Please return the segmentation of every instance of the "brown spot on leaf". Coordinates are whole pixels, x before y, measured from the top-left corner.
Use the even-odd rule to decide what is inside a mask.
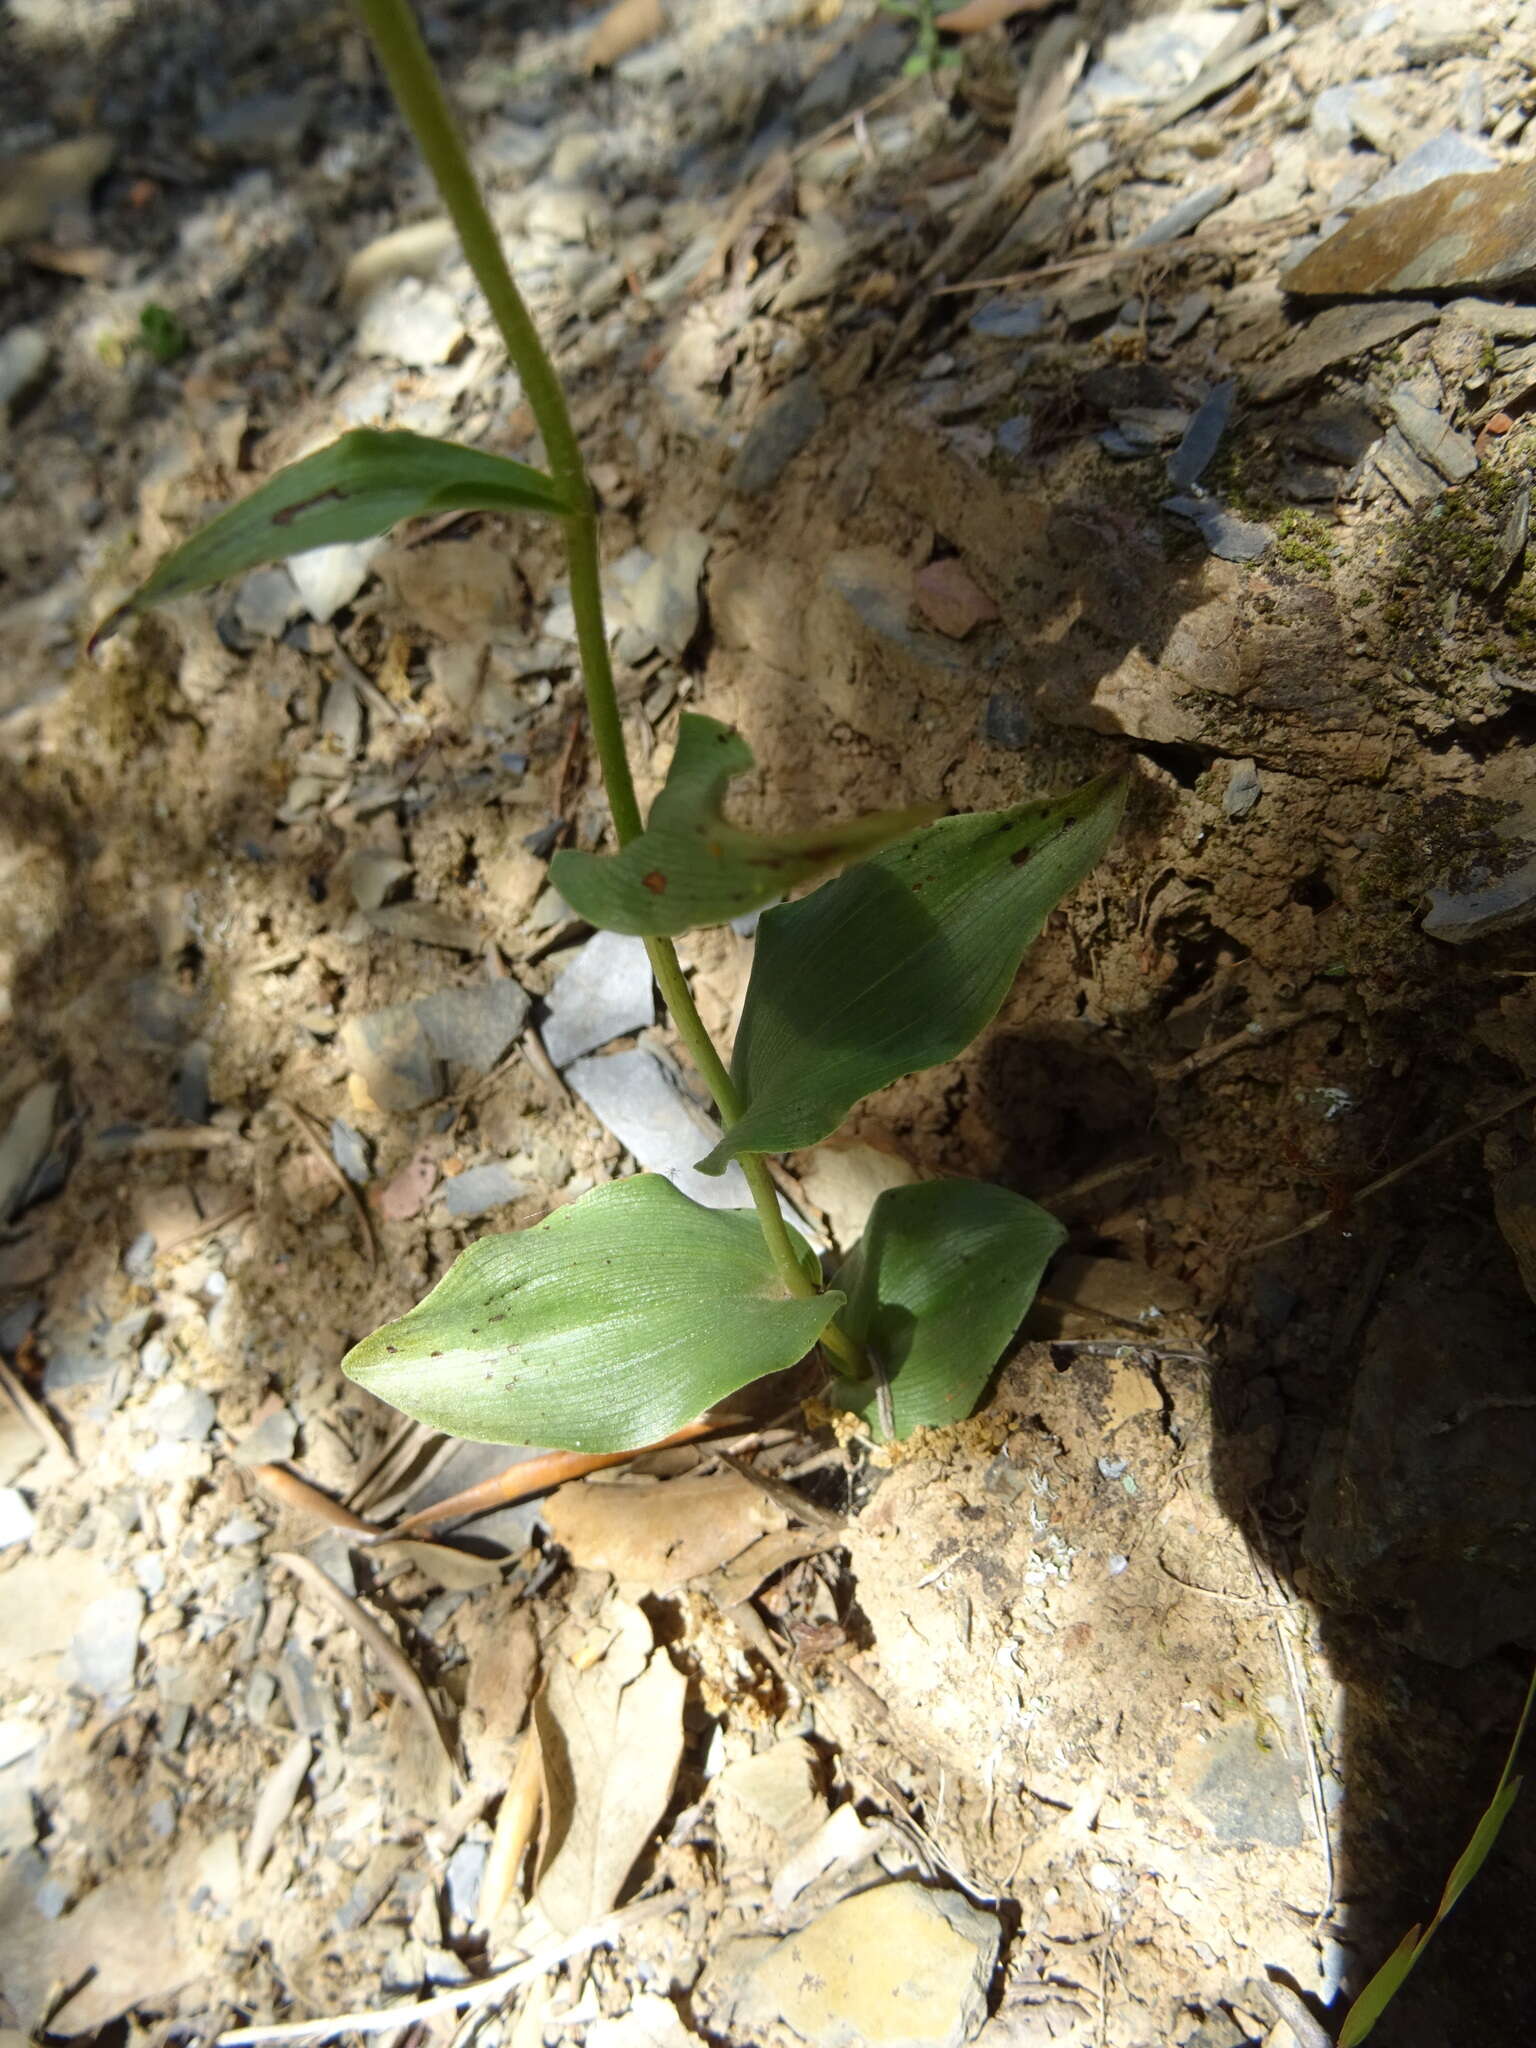
[[[643,877],[643,885],[652,893],[659,896],[665,892],[668,886],[668,877],[659,870],[652,870]]]

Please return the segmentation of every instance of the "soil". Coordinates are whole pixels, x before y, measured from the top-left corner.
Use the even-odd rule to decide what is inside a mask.
[[[1447,310],[1264,400],[1310,311],[1276,282],[1291,241],[1327,218],[1326,179],[1177,244],[1128,249],[1146,214],[1259,151],[1283,165],[1317,92],[1363,61],[1304,7],[1289,56],[1157,135],[1102,123],[1021,153],[1008,127],[1058,16],[971,38],[957,72],[900,83],[908,30],[851,3],[677,8],[669,40],[589,77],[581,12],[464,4],[424,10],[564,376],[603,507],[606,557],[707,535],[700,624],[679,656],[620,640],[620,691],[644,800],[659,786],[684,705],[739,727],[758,759],[739,812],[784,826],[895,804],[991,809],[1128,766],[1134,795],[1115,848],[1042,934],[996,1021],[961,1059],[887,1088],[838,1134],[928,1176],[991,1178],[1056,1208],[1073,1239],[989,1399],[970,1424],[888,1451],[780,1400],[744,1449],[840,1524],[822,1543],[748,1512],[681,1582],[503,1510],[443,1555],[363,1551],[252,1476],[276,1462],[380,1523],[506,1462],[444,1452],[339,1375],[346,1348],[417,1298],[482,1226],[448,1214],[441,1190],[474,1164],[509,1160],[525,1191],[489,1221],[515,1229],[634,1164],[531,1046],[416,1112],[383,1111],[349,1071],[341,1027],[389,1004],[510,973],[539,1004],[588,933],[545,893],[552,845],[604,843],[553,538],[471,517],[397,533],[336,613],[260,630],[226,589],[135,625],[90,657],[88,629],[205,512],[350,421],[382,419],[530,455],[533,425],[461,265],[434,273],[463,337],[424,367],[364,356],[342,278],[352,256],[432,205],[347,16],[272,0],[241,10],[14,5],[0,124],[14,154],[93,128],[114,144],[99,182],[0,253],[0,328],[43,333],[50,359],[0,438],[1,1126],[41,1083],[59,1084],[43,1162],[0,1237],[0,1335],[17,1399],[0,1455],[36,1526],[0,1557],[0,1729],[42,1729],[0,1772],[7,2025],[123,2041],[389,2004],[537,1947],[541,1921],[480,1923],[451,1894],[452,1859],[488,1843],[537,1673],[633,1650],[687,1676],[676,1770],[610,1895],[664,1907],[481,2024],[509,2043],[593,2038],[644,1989],[705,2039],[732,2040],[727,1957],[839,1891],[769,1898],[785,1848],[731,1838],[707,1788],[776,1735],[809,1738],[821,1801],[881,1830],[881,1868],[967,1891],[1004,1929],[985,2040],[1187,2044],[1289,2039],[1252,1981],[1276,1972],[1332,2015],[1434,1900],[1497,1780],[1536,1647],[1530,1495],[1536,957],[1518,921],[1453,945],[1424,926],[1432,895],[1519,864],[1504,833],[1529,802],[1536,570],[1500,555],[1536,446],[1520,327],[1481,343]],[[1519,2037],[1536,1852],[1516,1823],[1380,2028],[1400,2048]],[[1207,486],[1274,538],[1255,562],[1224,561],[1166,510],[1165,452],[1122,460],[1101,437],[1136,408],[1189,413],[1225,378],[1239,395]],[[1367,458],[1407,386],[1479,439],[1476,473],[1415,507]],[[428,1684],[455,1758],[281,1559],[299,1547],[363,1600]],[[1455,104],[1468,67],[1530,109],[1508,8],[1480,42],[1402,61],[1413,122]],[[721,930],[682,942],[707,1023],[728,1033],[750,970],[751,941]],[[353,891],[359,852],[400,860],[435,943],[379,929]],[[82,1614],[124,1589],[141,1601],[125,1676],[95,1684],[76,1647]],[[709,1445],[659,1455],[607,1490],[667,1528],[669,1490],[721,1470]],[[806,376],[823,417],[753,494],[736,464]],[[963,634],[922,609],[922,572],[949,562],[988,604]],[[1027,342],[971,326],[995,277],[1048,307]],[[349,1198],[329,1160],[333,1118],[366,1141],[372,1174]],[[572,197],[590,212],[573,242],[537,238],[532,213]],[[1064,152],[1105,130],[1108,175],[1071,182]],[[968,208],[1021,160],[1023,183],[967,240]],[[187,347],[156,362],[140,313],[169,311]],[[819,223],[835,285],[798,295]],[[1019,237],[1023,204],[1066,185],[1043,230]],[[207,1424],[169,1422],[169,1393],[210,1397]],[[267,1797],[274,1841],[253,1865],[249,1835]],[[1314,483],[1327,437],[1361,446]]]

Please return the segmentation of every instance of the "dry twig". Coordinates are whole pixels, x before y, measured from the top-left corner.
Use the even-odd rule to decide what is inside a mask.
[[[378,1253],[370,1217],[358,1189],[339,1166],[319,1133],[310,1114],[295,1102],[286,1098],[278,1098],[279,1104],[286,1112],[313,1154],[347,1198],[357,1219],[365,1257],[370,1267],[376,1266]]]

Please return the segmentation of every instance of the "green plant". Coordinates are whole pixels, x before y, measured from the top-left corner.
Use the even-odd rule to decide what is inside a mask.
[[[1339,2035],[1338,2048],[1356,2048],[1367,2039],[1464,1890],[1482,1868],[1524,1783],[1513,1769],[1536,1699],[1536,1678],[1533,1674],[1498,1784],[1467,1845],[1451,1871],[1435,1913],[1427,1927],[1413,1926],[1352,2004]]]
[[[414,514],[471,509],[551,516],[563,530],[590,723],[619,852],[557,854],[551,875],[573,908],[597,926],[642,936],[671,1019],[719,1108],[724,1132],[701,1170],[740,1165],[756,1214],[703,1208],[651,1175],[601,1187],[529,1229],[476,1242],[417,1307],[357,1345],[344,1362],[346,1372],[410,1414],[463,1437],[596,1451],[628,1449],[668,1433],[747,1383],[820,1349],[836,1370],[839,1401],[900,1434],[967,1414],[1020,1321],[1064,1232],[1023,1196],[962,1180],[902,1188],[880,1196],[863,1239],[831,1284],[778,1205],[766,1155],[824,1140],[865,1093],[957,1054],[992,1018],[1049,911],[1104,853],[1124,806],[1124,781],[1109,776],[1067,797],[939,820],[933,808],[887,814],[773,838],[734,827],[721,813],[726,784],[753,764],[746,743],[716,720],[685,713],[667,782],[643,823],[622,738],[602,607],[596,515],[562,390],[510,274],[406,0],[356,0],[404,113],[427,159],[517,370],[543,439],[548,471],[407,433],[358,430],[282,472],[173,552],[103,626],[268,560],[370,535]],[[672,942],[679,933],[757,910],[837,869],[808,896],[764,911],[735,1054],[727,1067],[702,1024]]]
[[[165,367],[178,360],[189,349],[190,343],[186,330],[172,312],[155,302],[144,304],[139,316],[139,343],[158,364]]]
[[[943,44],[937,24],[935,0],[880,0],[882,11],[913,23],[916,43],[902,66],[906,76],[930,76],[958,65],[961,57],[957,50]]]

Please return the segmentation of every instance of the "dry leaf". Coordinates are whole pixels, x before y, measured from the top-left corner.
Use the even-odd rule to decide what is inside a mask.
[[[586,41],[582,59],[589,72],[605,68],[663,32],[667,22],[661,0],[615,0]]]
[[[551,1533],[578,1567],[607,1571],[619,1582],[661,1594],[722,1567],[765,1534],[781,1531],[786,1525],[785,1515],[760,1490],[733,1472],[701,1477],[687,1477],[651,1485],[632,1483],[590,1485],[582,1481],[561,1488],[548,1500],[545,1511]]]
[[[490,1929],[515,1892],[523,1861],[536,1828],[542,1796],[544,1774],[537,1732],[532,1726],[524,1738],[496,1819],[493,1837],[482,1878],[477,1908],[479,1924]]]
[[[272,1850],[278,1834],[291,1812],[313,1759],[314,1745],[311,1738],[301,1735],[294,1738],[284,1755],[269,1774],[257,1799],[243,1859],[243,1873],[248,1880],[259,1874]]]
[[[537,1636],[532,1616],[518,1593],[507,1589],[487,1593],[458,1615],[458,1637],[469,1662],[461,1733],[473,1780],[487,1788],[507,1783],[518,1751],[519,1735],[534,1691],[539,1659]]]
[[[653,1647],[649,1625],[639,1610],[615,1598],[604,1611],[603,1621],[618,1629],[605,1657],[580,1673],[566,1658],[557,1662],[533,1707],[544,1767],[546,1839],[536,1894],[538,1904],[557,1931],[569,1933],[601,1916],[613,1906],[669,1803],[683,1749],[682,1715],[687,1683],[663,1650]]]
[[[966,4],[935,17],[935,26],[941,30],[962,35],[976,33],[1001,24],[1019,13],[1044,11],[1053,0],[968,0]]]

